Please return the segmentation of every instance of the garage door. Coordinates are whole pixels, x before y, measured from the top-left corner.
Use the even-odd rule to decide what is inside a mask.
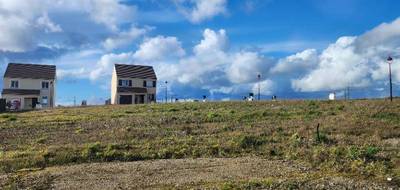
[[[119,103],[122,104],[132,104],[132,95],[121,95],[120,98]]]

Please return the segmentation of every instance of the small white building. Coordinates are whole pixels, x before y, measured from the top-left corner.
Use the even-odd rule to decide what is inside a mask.
[[[329,100],[335,100],[336,99],[336,95],[334,91],[333,93],[330,93],[329,96]]]

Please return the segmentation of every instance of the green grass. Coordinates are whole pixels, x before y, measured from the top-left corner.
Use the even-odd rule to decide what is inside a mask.
[[[3,141],[0,148],[0,173],[14,172],[24,168],[41,168],[52,166],[92,162],[131,161],[157,159],[178,159],[182,158],[217,157],[228,158],[232,157],[255,156],[270,159],[282,159],[305,163],[315,168],[339,175],[363,178],[380,181],[384,181],[388,175],[400,179],[400,161],[399,144],[387,143],[400,141],[400,101],[391,103],[381,100],[360,100],[358,101],[304,101],[248,102],[193,103],[140,105],[130,106],[103,106],[79,108],[65,108],[9,114],[0,114],[0,137]],[[233,188],[270,187],[271,181],[251,181],[229,184],[222,184],[221,188],[233,186]],[[316,138],[316,126],[320,122],[320,132],[319,139]]]

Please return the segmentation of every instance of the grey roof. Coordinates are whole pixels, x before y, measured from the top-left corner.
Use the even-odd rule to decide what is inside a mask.
[[[40,90],[36,90],[24,89],[3,89],[2,92],[2,94],[6,94],[21,95],[40,95]]]
[[[15,78],[22,78],[41,79],[45,79],[50,80],[55,79],[56,75],[56,66],[54,65],[47,65],[33,64],[13,63],[9,63],[5,72],[4,77]]]
[[[115,64],[115,68],[117,76],[123,78],[131,78],[150,79],[157,79],[156,75],[152,66],[134,65],[119,64]]]
[[[121,92],[124,93],[147,93],[147,89],[146,88],[136,87],[119,87],[118,86],[117,91],[121,93]]]

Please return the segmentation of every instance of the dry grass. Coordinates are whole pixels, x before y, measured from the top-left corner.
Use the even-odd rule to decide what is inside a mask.
[[[253,156],[270,160],[289,160],[299,163],[305,163],[311,168],[341,176],[370,180],[384,184],[388,176],[394,179],[391,183],[399,185],[400,171],[400,100],[390,103],[383,100],[358,100],[356,101],[300,101],[254,102],[195,103],[124,106],[109,106],[78,108],[68,108],[18,113],[0,114],[0,173],[12,174],[23,168],[42,168],[91,162],[127,161],[188,158],[231,158]],[[319,141],[316,137],[316,124],[321,123]]]

